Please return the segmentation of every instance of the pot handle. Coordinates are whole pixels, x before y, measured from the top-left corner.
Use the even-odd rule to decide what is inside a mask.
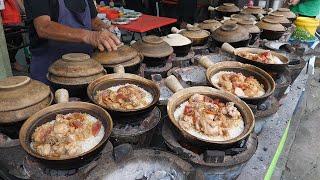
[[[210,60],[207,56],[204,56],[200,57],[200,58],[198,62],[200,65],[207,69],[215,64],[215,63]]]
[[[187,30],[188,28],[192,28],[196,26],[189,24],[187,24],[186,26]]]
[[[223,45],[221,47],[222,50],[228,53],[233,54],[234,54],[235,48],[228,43],[223,43]]]
[[[184,89],[180,82],[179,81],[174,75],[170,75],[170,76],[166,78],[164,82],[165,82],[165,84],[170,90],[174,92],[178,92],[180,90]]]
[[[123,65],[118,65],[113,68],[113,69],[115,73],[119,73],[124,74],[125,73],[125,69]]]
[[[217,9],[215,7],[211,6],[209,6],[208,9],[210,11],[215,11]]]
[[[173,27],[172,26],[171,31],[172,33],[177,34],[182,30],[177,29],[179,28]]]
[[[68,90],[64,89],[57,89],[59,90],[55,91],[55,101],[58,105],[58,103],[62,103],[69,102],[69,94]]]

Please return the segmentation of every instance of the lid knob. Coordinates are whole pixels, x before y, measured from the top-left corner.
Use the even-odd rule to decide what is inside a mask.
[[[157,36],[151,35],[149,36],[144,36],[142,39],[143,42],[150,44],[160,44],[164,42],[165,41],[161,40],[163,39]]]
[[[9,77],[2,80],[0,80],[0,90],[3,89],[10,89],[23,86],[23,85],[28,84],[31,80],[31,78],[26,76],[12,76],[14,77]]]
[[[227,7],[235,6],[235,4],[231,3],[223,3],[224,6],[229,6]]]
[[[82,53],[68,53],[70,54],[66,54],[62,56],[62,60],[67,61],[71,61],[75,62],[84,61],[90,59],[90,56],[86,54]]]
[[[238,25],[234,23],[228,23],[224,24],[221,28],[222,30],[227,31],[233,31],[237,29],[238,27]]]

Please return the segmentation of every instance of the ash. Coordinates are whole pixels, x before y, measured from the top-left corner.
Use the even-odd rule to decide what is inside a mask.
[[[119,179],[119,177],[124,180],[179,180],[183,178],[182,174],[180,174],[169,165],[165,165],[164,162],[158,162],[158,163],[146,161],[136,161],[134,162],[129,162],[124,165],[125,166],[115,168],[114,171],[106,175],[103,179],[107,180],[110,179]]]
[[[196,66],[193,66],[189,67],[181,69],[177,69],[176,72],[177,73],[181,76],[182,80],[186,82],[206,82],[206,78],[205,73],[206,75],[206,69],[202,67]]]

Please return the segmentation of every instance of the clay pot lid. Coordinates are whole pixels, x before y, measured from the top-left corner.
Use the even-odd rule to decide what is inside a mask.
[[[219,21],[212,19],[208,19],[210,20],[206,20],[201,23],[200,22],[198,27],[202,29],[207,30],[213,31],[218,28],[222,25]]]
[[[223,12],[238,12],[240,11],[239,6],[238,8],[235,4],[231,3],[223,3],[221,6],[217,7],[217,10]]]
[[[261,14],[267,14],[267,11],[262,8],[263,7],[257,6],[251,6],[244,8],[241,12],[248,14],[252,14],[256,15]]]
[[[124,45],[120,47],[115,51],[107,52],[108,51],[100,52],[95,52],[92,57],[94,59],[103,65],[114,65],[123,63],[131,60],[138,56],[138,51],[133,48],[129,46],[125,45]]]
[[[72,78],[81,77],[86,77],[95,75],[100,73],[104,71],[104,69],[102,65],[96,61],[90,58],[90,56],[86,54],[80,53],[71,53],[69,54],[63,55],[61,59],[59,59],[52,64],[49,68],[48,72],[52,75],[63,77],[68,77]]]
[[[232,20],[238,21],[243,20],[254,20],[254,21],[258,19],[253,15],[251,14],[238,13],[240,14],[233,14],[230,16]]]
[[[260,33],[261,31],[259,27],[255,25],[256,23],[256,21],[252,20],[242,20],[238,21],[238,24],[244,28],[247,29],[248,32],[251,33]]]
[[[214,39],[221,42],[237,42],[249,39],[249,32],[244,28],[236,24],[232,23],[227,23],[223,25],[215,31],[212,33]]]
[[[280,8],[274,12],[272,13],[276,14],[280,14],[283,15],[287,18],[289,19],[293,19],[296,18],[296,14],[290,11],[290,9],[286,8]]]
[[[199,39],[209,37],[210,33],[209,32],[198,27],[196,27],[192,26],[194,27],[189,27],[185,30],[184,30],[179,33],[186,37],[190,39]]]
[[[284,24],[291,23],[291,21],[287,19],[284,15],[272,13],[268,14],[270,15],[263,17],[266,19],[275,20],[281,24]]]
[[[280,8],[278,9],[277,10],[277,11],[284,12],[290,12],[290,9],[288,8]]]
[[[160,37],[152,35],[148,35],[150,36],[145,36],[140,40],[136,42],[131,46],[143,54],[142,55],[146,57],[157,58],[167,57],[173,53],[173,49],[169,44],[164,41]]]
[[[49,86],[45,85],[45,84],[38,81],[32,79],[26,76],[12,76],[14,77],[10,77],[0,80],[0,111],[2,112],[23,109],[36,104],[40,102],[49,96],[51,91],[50,90]]]
[[[286,30],[284,26],[280,24],[277,20],[273,20],[265,18],[263,19],[259,22],[258,21],[257,26],[261,29],[273,31],[284,31]]]

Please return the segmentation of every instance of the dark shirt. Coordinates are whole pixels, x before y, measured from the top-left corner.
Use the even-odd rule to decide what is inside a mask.
[[[24,3],[26,11],[27,17],[30,27],[30,38],[31,48],[35,48],[41,46],[45,43],[47,43],[47,41],[48,40],[39,38],[33,24],[33,20],[38,17],[40,16],[47,15],[51,17],[51,20],[56,22],[58,21],[59,13],[59,7],[58,0],[24,0]],[[86,8],[86,4],[85,0],[64,0],[66,7],[70,10],[76,12],[84,12],[85,8]],[[92,19],[96,17],[97,15],[97,11],[94,5],[93,0],[87,0],[89,6]]]

